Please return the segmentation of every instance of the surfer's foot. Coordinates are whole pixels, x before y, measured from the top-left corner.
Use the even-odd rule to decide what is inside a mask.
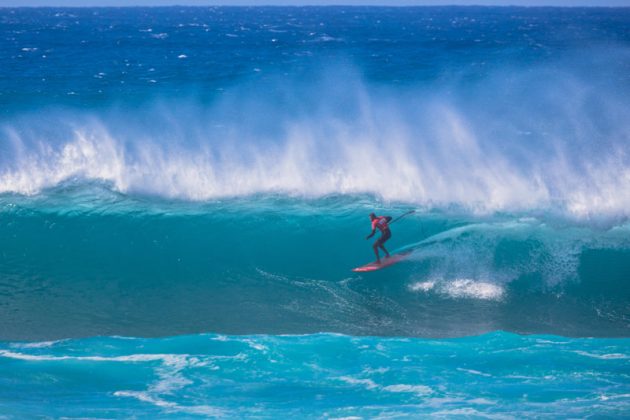
[[[390,254],[388,254],[384,257],[386,258],[390,258]]]
[[[381,260],[380,259],[376,261],[376,264],[379,265],[381,264]]]

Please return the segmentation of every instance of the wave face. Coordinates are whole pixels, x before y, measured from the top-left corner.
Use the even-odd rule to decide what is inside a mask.
[[[311,200],[269,196],[207,203],[159,202],[151,198],[134,199],[101,187],[68,186],[33,197],[5,196],[1,201],[0,235],[10,239],[3,244],[2,295],[3,336],[13,339],[43,339],[98,335],[169,335],[209,331],[232,334],[253,333],[312,333],[322,331],[366,335],[457,336],[475,334],[498,329],[523,333],[550,333],[577,336],[627,336],[630,262],[630,225],[603,226],[551,218],[511,215],[477,216],[421,210],[395,223],[389,249],[413,249],[411,257],[395,266],[369,275],[357,275],[349,270],[373,259],[371,244],[363,239],[370,229],[368,212],[398,215],[410,207],[387,206],[369,197],[337,196]]]
[[[433,415],[440,417],[526,417],[585,416],[624,417],[630,408],[627,380],[627,369],[630,352],[627,339],[569,339],[552,336],[523,337],[505,333],[494,333],[486,336],[444,340],[360,338],[325,334],[300,336],[242,336],[200,335],[155,339],[106,338],[34,343],[8,343],[0,346],[0,378],[12,388],[0,390],[4,414],[34,417],[38,416],[202,418],[213,417],[334,417],[413,417]],[[45,405],[29,403],[42,397],[50,401]]]

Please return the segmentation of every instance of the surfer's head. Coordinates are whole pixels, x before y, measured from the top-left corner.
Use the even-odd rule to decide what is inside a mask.
[[[369,218],[370,216],[371,221],[372,220],[376,219],[376,217],[375,213],[370,213]]]

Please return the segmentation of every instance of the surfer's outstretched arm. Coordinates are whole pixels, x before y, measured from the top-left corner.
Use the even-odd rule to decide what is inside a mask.
[[[369,239],[374,236],[376,229],[373,229],[371,233],[366,237],[366,240]]]

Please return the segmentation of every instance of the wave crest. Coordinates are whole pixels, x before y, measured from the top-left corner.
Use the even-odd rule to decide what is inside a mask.
[[[276,193],[312,197],[334,194],[373,194],[387,201],[404,201],[432,207],[458,206],[479,213],[534,209],[554,209],[577,218],[603,214],[627,217],[630,206],[630,154],[627,148],[630,116],[628,109],[613,90],[596,89],[572,74],[538,70],[538,76],[545,76],[545,81],[534,83],[530,74],[512,74],[508,84],[501,73],[494,75],[456,93],[447,94],[453,85],[410,88],[404,92],[363,83],[358,73],[345,72],[350,81],[337,93],[339,77],[328,76],[313,84],[295,81],[265,88],[244,84],[210,105],[177,99],[157,103],[139,110],[113,108],[107,112],[53,111],[17,117],[2,124],[5,154],[0,160],[0,191],[32,195],[69,179],[104,180],[120,192],[147,194],[186,200],[201,200],[266,193]],[[530,90],[517,110],[505,109],[505,100],[514,100],[526,87]]]

